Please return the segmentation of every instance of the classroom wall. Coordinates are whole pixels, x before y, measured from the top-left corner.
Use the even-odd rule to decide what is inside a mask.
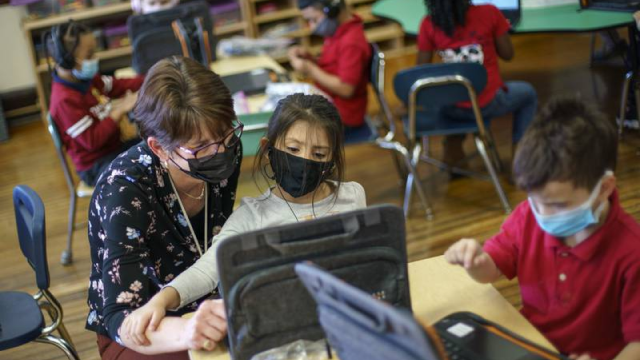
[[[6,92],[12,90],[27,88],[35,86],[35,80],[28,52],[27,43],[23,32],[21,28],[21,19],[26,15],[26,8],[23,6],[18,7],[10,6],[0,6],[0,49],[2,49],[2,54],[0,57],[0,93]]]

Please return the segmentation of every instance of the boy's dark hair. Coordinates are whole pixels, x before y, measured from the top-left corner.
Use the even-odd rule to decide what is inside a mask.
[[[526,191],[541,189],[550,181],[571,181],[575,187],[593,189],[606,170],[614,170],[616,165],[618,137],[616,127],[607,117],[593,106],[578,97],[562,97],[550,101],[540,112],[537,118],[532,122],[518,146],[514,161],[514,176],[517,186]]]
[[[334,167],[329,178],[324,180],[336,180],[338,188],[344,177],[344,138],[342,121],[336,107],[324,97],[319,95],[306,95],[297,93],[288,96],[278,102],[277,106],[269,121],[266,135],[267,143],[259,148],[254,160],[253,176],[255,181],[258,185],[258,172],[266,182],[274,176],[267,171],[270,166],[268,156],[268,150],[284,139],[290,127],[297,121],[307,122],[311,127],[325,130],[331,151],[331,157]],[[337,188],[333,193],[337,195]]]
[[[69,22],[57,25],[52,27],[51,30],[44,35],[46,48],[48,52],[53,58],[58,65],[68,70],[72,68],[75,64],[74,53],[79,44],[81,35],[91,33],[91,29],[83,24],[70,20]]]
[[[195,60],[176,56],[172,56],[159,61],[150,69],[140,90],[134,109],[134,117],[142,138],[146,140],[150,136],[154,136],[165,150],[173,150],[178,146],[194,139],[200,139],[208,133],[219,138],[224,137],[233,126],[232,122],[236,119],[231,94],[219,76]]]
[[[435,27],[441,29],[447,36],[452,37],[456,27],[465,25],[466,15],[468,9],[471,4],[470,0],[425,0],[425,4],[428,9],[428,12]]]

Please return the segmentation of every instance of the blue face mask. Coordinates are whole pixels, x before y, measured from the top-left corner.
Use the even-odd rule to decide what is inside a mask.
[[[332,19],[325,17],[316,27],[313,31],[313,34],[323,37],[330,37],[334,35],[339,25],[339,24],[337,19]]]
[[[539,213],[532,199],[529,197],[528,201],[539,226],[546,232],[555,237],[564,238],[575,234],[591,225],[598,223],[601,214],[607,202],[603,202],[595,211],[592,208],[594,203],[600,192],[603,179],[600,179],[587,201],[576,208],[551,215],[543,215]],[[604,176],[614,174],[610,171],[607,171]]]
[[[72,69],[72,73],[75,78],[79,80],[86,81],[92,80],[94,76],[98,73],[99,68],[98,59],[94,59],[90,60],[82,60],[82,67],[80,70]]]

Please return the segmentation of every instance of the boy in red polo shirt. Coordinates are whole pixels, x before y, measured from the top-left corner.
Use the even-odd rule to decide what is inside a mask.
[[[580,360],[640,359],[640,225],[621,208],[614,174],[617,152],[617,130],[607,118],[585,102],[574,98],[553,100],[529,127],[522,140],[514,161],[515,181],[530,197],[518,206],[502,225],[501,231],[482,246],[474,239],[462,239],[450,247],[445,254],[447,261],[464,267],[471,277],[482,283],[494,282],[503,275],[510,279],[518,277],[523,303],[522,314],[562,352]]]
[[[303,16],[309,24],[312,31],[315,35],[325,37],[321,55],[317,59],[313,58],[309,52],[300,46],[292,46],[289,51],[289,59],[293,68],[313,79],[317,86],[331,96],[334,103],[338,109],[343,123],[347,129],[363,126],[367,105],[367,86],[369,77],[368,73],[371,57],[371,50],[365,36],[363,23],[361,18],[346,9],[344,0],[298,0],[298,5]]]
[[[56,62],[55,69],[52,75],[53,79],[49,110],[79,176],[88,186],[94,186],[102,172],[116,156],[141,139],[133,139],[126,142],[122,142],[119,124],[133,108],[137,97],[133,92],[141,88],[143,77],[124,80],[119,80],[109,76],[101,76],[98,72],[98,60],[93,57],[97,44],[95,37],[87,26],[71,21],[52,28],[49,50]],[[111,98],[123,98],[117,106],[112,105]]]

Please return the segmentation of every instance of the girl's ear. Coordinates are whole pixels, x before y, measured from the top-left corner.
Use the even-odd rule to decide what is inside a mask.
[[[262,137],[259,142],[259,145],[261,149],[264,149],[264,153],[265,153],[268,159],[269,156],[269,152],[267,148],[266,147],[268,146],[269,142],[267,138],[266,137]]]
[[[156,156],[158,156],[162,163],[168,160],[169,156],[168,152],[163,149],[163,148],[157,140],[156,138],[152,137],[148,137],[147,139],[147,143],[149,147]]]

